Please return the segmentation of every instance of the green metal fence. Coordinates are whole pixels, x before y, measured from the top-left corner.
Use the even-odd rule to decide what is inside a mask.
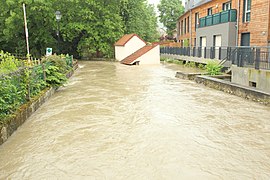
[[[64,70],[68,71],[63,73],[61,70],[57,70],[53,67],[56,67],[54,63],[49,61],[45,62],[41,62],[40,60],[31,60],[30,63],[22,61],[22,67],[17,70],[10,73],[4,73],[0,74],[0,124],[2,119],[3,119],[16,111],[18,107],[27,102],[33,98],[46,88],[46,87],[56,85],[52,82],[64,81],[66,76],[65,73],[71,70],[73,66],[73,56],[68,55],[60,59],[64,62],[70,67]],[[27,64],[27,66],[24,65]]]
[[[45,84],[42,67],[43,66],[39,65],[32,68],[21,68],[18,70],[14,72],[7,74],[1,75],[0,78],[0,105],[1,103],[0,112],[0,117],[4,117],[6,115],[10,114],[16,110],[19,106],[30,100],[30,98],[36,95],[42,90],[46,87],[46,82]]]

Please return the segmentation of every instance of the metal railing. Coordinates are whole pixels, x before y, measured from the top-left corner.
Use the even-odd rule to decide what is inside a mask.
[[[239,67],[245,67],[259,69],[270,70],[270,47],[236,47],[230,49],[234,49],[230,54],[227,59],[227,61],[231,62],[231,63],[236,65]]]
[[[234,64],[240,67],[248,67],[257,69],[261,69],[270,70],[270,47],[190,47],[161,47],[160,49],[160,53],[162,54],[166,54],[192,57],[210,59],[216,59],[221,60],[220,63],[225,65],[226,61],[229,65]]]
[[[199,24],[198,28],[206,27],[209,26],[223,23],[232,22],[236,22],[237,20],[237,10],[233,9],[227,11],[223,11],[219,13],[207,16],[199,19]]]
[[[189,56],[201,58],[213,59],[217,59],[221,60],[227,57],[229,48],[227,47],[161,47],[160,49],[160,53],[163,54],[168,54],[184,56]]]

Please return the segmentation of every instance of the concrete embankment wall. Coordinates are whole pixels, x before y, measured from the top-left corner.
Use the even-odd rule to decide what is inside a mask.
[[[270,106],[270,93],[264,92],[260,90],[256,89],[252,87],[248,87],[232,83],[228,81],[224,81],[224,80],[211,77],[207,76],[197,76],[195,80],[198,83],[203,84],[208,87],[215,89],[231,94],[250,100],[257,102],[258,102],[265,105]]]
[[[231,67],[232,73],[232,82],[238,84],[245,86],[256,86],[257,89],[270,93],[270,70],[257,70],[253,68],[248,68],[233,66]]]

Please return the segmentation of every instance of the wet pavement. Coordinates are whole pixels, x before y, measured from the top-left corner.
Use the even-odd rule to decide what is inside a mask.
[[[166,179],[270,179],[270,108],[244,99],[211,89],[187,80],[178,79],[174,77],[179,66],[175,65],[139,66],[126,66],[111,62],[81,62],[79,68],[66,86],[62,88],[47,102],[0,147],[0,179],[141,179],[153,180]]]

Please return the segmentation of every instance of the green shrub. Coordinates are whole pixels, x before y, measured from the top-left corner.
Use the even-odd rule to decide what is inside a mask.
[[[7,116],[16,110],[19,106],[25,102],[26,102],[27,96],[26,98],[27,91],[26,78],[24,69],[17,71],[9,75],[2,76],[0,79],[0,118],[6,117]]]
[[[210,75],[220,75],[221,73],[222,66],[218,64],[219,63],[213,61],[209,61],[207,65],[206,66],[207,74]]]
[[[58,87],[62,86],[63,84],[67,82],[67,79],[66,74],[65,74],[61,72],[62,70],[58,67],[50,63],[47,63],[45,67],[46,77],[46,82],[49,86]]]
[[[50,55],[52,56],[44,57],[43,57],[41,62],[44,63],[49,63],[54,66],[58,67],[58,71],[65,74],[66,73],[71,69],[70,66],[68,66],[64,55],[61,56],[63,57],[55,55]]]
[[[18,68],[21,66],[21,62],[13,56],[11,54],[7,53],[3,52],[5,51],[0,51],[0,74],[5,74],[18,70]]]
[[[28,73],[30,78],[28,83],[30,84],[30,96],[32,97],[40,93],[47,85],[45,79],[44,81],[44,77],[42,65],[37,65],[30,69]]]
[[[0,77],[0,123],[2,123],[1,119],[2,120],[9,116],[17,110],[19,106],[30,100],[29,98],[37,95],[48,86],[58,87],[64,84],[67,80],[66,73],[72,67],[67,66],[67,62],[65,58],[61,58],[56,56],[48,57],[43,59],[43,65],[39,65],[27,64],[31,67],[20,67],[21,62],[9,54],[1,51],[0,54],[0,66],[1,70]],[[46,82],[45,80],[44,73],[46,76]]]

